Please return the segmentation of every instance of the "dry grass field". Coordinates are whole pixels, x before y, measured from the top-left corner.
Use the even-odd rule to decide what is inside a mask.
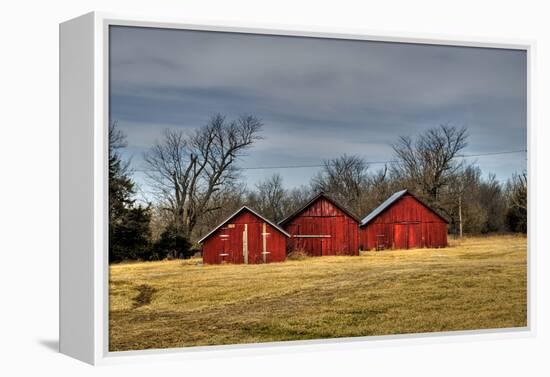
[[[197,259],[111,265],[110,270],[110,351],[309,339],[514,327],[527,326],[526,237],[506,235],[498,236],[466,238],[461,241],[450,241],[450,248],[371,252],[355,257],[324,257],[264,265],[201,265]]]

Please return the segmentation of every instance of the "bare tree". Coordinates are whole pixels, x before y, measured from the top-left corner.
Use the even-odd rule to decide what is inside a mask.
[[[379,169],[368,176],[367,192],[362,204],[362,211],[360,214],[363,216],[370,212],[397,190],[401,189],[401,186],[399,186],[397,180],[392,177],[386,164],[384,167]]]
[[[527,172],[525,171],[519,174],[514,174],[510,182],[510,195],[509,197],[511,206],[523,210],[527,210]]]
[[[219,114],[211,118],[208,123],[189,135],[180,130],[165,130],[163,139],[155,144],[149,152],[145,154],[144,159],[149,171],[148,175],[157,189],[166,210],[171,212],[177,231],[189,238],[200,217],[221,207],[212,204],[213,195],[236,180],[238,172],[235,162],[256,140],[260,139],[259,133],[262,127],[262,121],[252,116],[243,116],[233,121],[227,121],[225,117]]]
[[[457,232],[460,238],[464,232],[471,233],[480,233],[485,229],[487,221],[487,211],[480,199],[481,187],[483,183],[482,178],[482,174],[480,168],[474,165],[469,165],[455,173],[453,177],[449,178],[449,186],[446,191],[446,197],[440,201],[444,210],[449,216],[452,224],[458,226]]]
[[[398,162],[394,166],[395,172],[403,178],[407,180],[424,196],[433,204],[438,203],[440,190],[447,185],[449,181],[463,166],[463,162],[455,160],[467,145],[467,129],[443,125],[437,128],[429,129],[415,140],[410,137],[402,136],[397,143],[392,146]]]
[[[314,194],[314,192],[311,187],[311,185],[304,185],[287,190],[287,203],[284,214],[283,218],[289,215],[295,211],[300,208],[308,202]]]
[[[216,192],[212,195],[210,207],[219,208],[214,211],[210,211],[201,216],[194,230],[194,236],[200,238],[210,231],[219,224],[221,220],[226,218],[232,214],[245,204],[247,192],[245,184],[237,181],[230,185],[226,185],[223,189]]]
[[[506,187],[507,206],[506,215],[506,220],[509,230],[527,233],[527,212],[528,190],[527,186],[528,182],[527,176],[527,172],[523,171],[522,173],[513,175],[511,179],[507,182]]]
[[[253,206],[266,217],[276,222],[277,222],[283,219],[289,206],[289,202],[287,193],[283,186],[283,180],[281,174],[275,174],[256,184],[256,190],[250,193],[248,201]]]
[[[312,188],[316,191],[322,191],[328,193],[356,212],[360,212],[360,204],[368,179],[367,173],[368,169],[368,165],[365,160],[358,156],[345,154],[340,157],[324,161],[324,165],[321,172],[312,179]]]
[[[481,183],[480,188],[479,199],[482,206],[486,209],[487,215],[487,221],[483,230],[484,233],[491,232],[500,231],[504,230],[505,206],[505,200],[502,186],[496,178],[495,174],[489,174],[488,179]]]

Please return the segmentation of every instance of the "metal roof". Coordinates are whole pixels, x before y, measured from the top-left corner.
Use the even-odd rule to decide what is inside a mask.
[[[364,218],[361,222],[360,226],[364,226],[372,220],[382,212],[388,207],[400,198],[406,193],[407,193],[407,189],[397,192],[392,195]]]
[[[277,225],[263,216],[258,213],[245,205],[231,215],[211,231],[198,241],[198,243],[201,243],[207,238],[224,225],[237,215],[244,210],[247,210],[267,223],[286,236],[290,238],[290,234],[285,231]]]
[[[360,222],[360,218],[359,218],[340,203],[330,196],[323,192],[320,192],[316,195],[305,204],[301,207],[285,218],[279,222],[280,226],[285,224],[294,218],[300,213],[306,209],[320,198],[325,198],[335,206],[351,217],[358,222]]]

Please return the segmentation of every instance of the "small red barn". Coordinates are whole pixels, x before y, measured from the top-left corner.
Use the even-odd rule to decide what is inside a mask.
[[[289,234],[276,225],[248,207],[244,206],[226,219],[199,241],[202,245],[203,262],[209,264],[231,263],[238,264],[253,264],[275,262],[280,262],[286,260],[286,240]]]
[[[303,250],[308,254],[312,256],[339,255],[358,255],[358,227],[360,220],[353,214],[324,193],[320,193],[299,209],[279,223],[292,237],[288,240],[289,250]]]
[[[423,247],[434,248],[447,246],[447,227],[448,221],[412,194],[405,189],[394,194],[363,219],[360,226],[360,242],[363,250],[400,249],[423,248]]]

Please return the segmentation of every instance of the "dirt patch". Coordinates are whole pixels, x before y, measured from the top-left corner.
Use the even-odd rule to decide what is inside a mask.
[[[156,292],[157,290],[150,286],[146,284],[143,284],[139,286],[138,285],[137,289],[139,293],[138,294],[133,300],[134,301],[133,306],[134,309],[150,304],[153,296]]]

